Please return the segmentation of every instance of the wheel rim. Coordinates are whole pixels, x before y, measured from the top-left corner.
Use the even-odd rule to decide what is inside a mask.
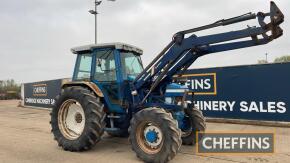
[[[159,127],[159,126],[151,122],[144,122],[140,124],[139,124],[137,128],[136,134],[137,142],[140,148],[145,152],[149,154],[154,154],[158,153],[161,149],[163,144],[164,138],[162,131]]]
[[[71,99],[64,101],[60,108],[58,114],[58,122],[59,128],[64,137],[68,138],[66,139],[74,140],[78,138],[79,138],[83,131],[85,126],[85,115],[84,111],[82,107],[76,100]]]

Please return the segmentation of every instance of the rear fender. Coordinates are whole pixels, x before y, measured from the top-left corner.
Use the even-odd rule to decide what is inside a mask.
[[[104,96],[101,90],[95,83],[91,82],[88,82],[83,81],[79,82],[69,82],[62,85],[62,89],[66,88],[67,87],[77,86],[86,87],[92,91],[99,97],[104,97]]]

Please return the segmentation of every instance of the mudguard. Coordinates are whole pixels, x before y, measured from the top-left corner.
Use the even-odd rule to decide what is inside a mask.
[[[68,87],[75,86],[79,86],[86,87],[93,91],[96,95],[100,97],[104,97],[104,96],[101,90],[95,83],[91,82],[82,81],[78,81],[76,82],[69,82],[62,85],[62,89]]]

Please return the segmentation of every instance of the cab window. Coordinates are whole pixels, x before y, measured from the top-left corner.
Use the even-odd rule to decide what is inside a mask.
[[[91,68],[92,60],[92,55],[90,54],[80,54],[82,55],[78,55],[76,66],[75,79],[78,80],[90,79]]]
[[[103,51],[98,51],[96,55],[96,67],[94,77],[97,81],[108,81],[106,82],[116,81],[116,69],[114,55],[114,51],[112,50],[105,50]]]

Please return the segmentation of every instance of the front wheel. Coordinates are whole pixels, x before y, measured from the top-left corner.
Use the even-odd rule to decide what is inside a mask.
[[[201,132],[205,131],[206,127],[205,119],[201,111],[195,108],[185,109],[185,120],[187,124],[188,122],[188,127],[186,130],[182,130],[182,144],[185,145],[194,145],[197,143],[196,140],[196,132]]]
[[[146,162],[167,162],[175,157],[181,145],[181,131],[178,127],[177,122],[170,113],[167,113],[164,109],[160,108],[148,108],[142,110],[135,114],[131,121],[131,125],[129,131],[129,140],[132,146],[132,148],[136,153],[137,157],[141,159]]]

